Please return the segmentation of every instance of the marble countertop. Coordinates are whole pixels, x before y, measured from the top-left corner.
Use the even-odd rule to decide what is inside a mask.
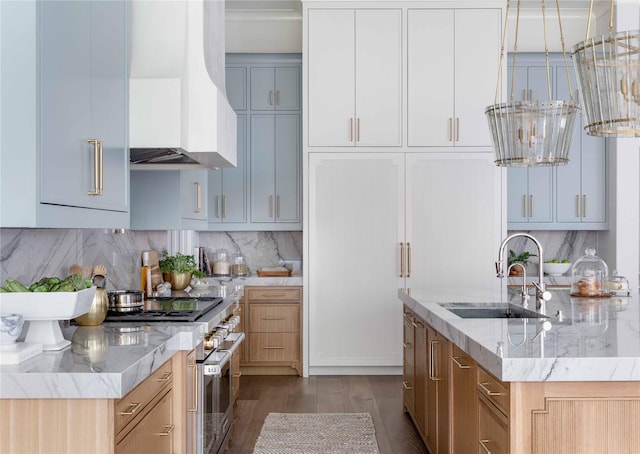
[[[0,365],[0,398],[121,398],[180,350],[190,351],[203,339],[203,335],[216,325],[232,311],[232,307],[242,295],[242,287],[238,287],[218,305],[196,322],[190,323],[174,323],[164,322],[148,323],[106,322],[98,326],[88,327],[71,325],[63,328],[64,337],[72,341],[71,345],[59,351],[46,351],[17,365]]]
[[[223,278],[207,277],[206,279],[212,286],[229,285],[258,286],[303,286],[303,276],[301,272],[295,272],[289,277],[260,277],[254,274],[244,277],[239,277],[232,280],[229,278]]]
[[[546,315],[550,315],[551,329],[535,337],[540,325],[537,319],[462,319],[438,304],[450,300],[431,295],[407,294],[399,290],[398,296],[407,306],[434,328],[476,360],[479,364],[503,381],[640,381],[640,299],[636,293],[630,296],[595,299],[570,297],[570,290],[551,290],[552,298],[547,304]],[[535,308],[535,299],[533,295],[529,301],[529,307]],[[564,316],[563,320],[555,316],[559,310]],[[517,296],[512,302],[520,306],[520,300]],[[471,303],[477,305],[491,303]]]

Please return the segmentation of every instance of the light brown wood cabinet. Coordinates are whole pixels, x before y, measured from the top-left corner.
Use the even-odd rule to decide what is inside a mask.
[[[454,429],[451,438],[451,452],[462,454],[474,452],[477,448],[478,419],[476,390],[477,384],[477,366],[474,360],[455,345],[452,345],[450,358],[451,364],[451,387],[450,391],[451,399],[451,425]]]
[[[405,307],[404,312],[404,333],[403,396],[404,408],[411,416],[420,434],[432,454],[449,453],[449,371],[448,362],[449,342],[422,320]]]
[[[302,288],[298,286],[286,287],[270,287],[245,287],[245,295],[241,304],[244,315],[244,328],[248,340],[240,360],[241,369],[243,373],[254,374],[288,374],[292,373],[302,374],[301,334],[302,296]]]

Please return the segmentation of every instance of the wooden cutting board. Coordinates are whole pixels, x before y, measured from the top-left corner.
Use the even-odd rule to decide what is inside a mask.
[[[159,266],[159,256],[157,251],[149,250],[149,264],[151,271],[151,278],[152,288],[154,289],[163,282],[163,278]]]

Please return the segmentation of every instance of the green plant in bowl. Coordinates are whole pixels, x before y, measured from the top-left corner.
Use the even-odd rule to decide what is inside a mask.
[[[528,263],[530,258],[538,256],[527,251],[520,252],[522,253],[517,254],[512,250],[510,248],[508,258],[508,264],[510,265],[514,263],[520,263],[525,267]],[[510,275],[519,275],[523,273],[523,270],[519,267],[513,267],[510,272]]]
[[[182,290],[190,284],[192,276],[201,277],[205,277],[205,274],[198,269],[193,255],[185,255],[178,253],[170,256],[165,249],[159,261],[159,267],[163,274],[163,277],[166,282],[170,282],[173,290]]]

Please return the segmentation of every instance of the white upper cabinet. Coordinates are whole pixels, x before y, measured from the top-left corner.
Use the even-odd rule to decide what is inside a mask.
[[[408,146],[440,146],[490,147],[492,143],[484,112],[485,108],[494,103],[502,25],[500,9],[409,9],[407,15],[408,30],[407,49],[407,110]]]
[[[309,146],[329,146],[342,147],[365,146],[401,147],[402,71],[402,14],[400,9],[339,9],[311,9],[308,14],[308,114]]]

